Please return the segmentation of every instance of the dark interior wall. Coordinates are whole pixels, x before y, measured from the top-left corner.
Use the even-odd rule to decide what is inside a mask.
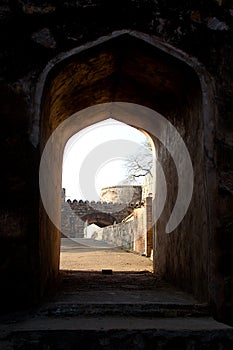
[[[0,93],[1,137],[0,135],[1,151],[1,194],[0,217],[0,262],[1,284],[1,293],[4,297],[0,307],[8,307],[6,300],[10,297],[12,308],[21,303],[26,303],[35,298],[35,294],[37,288],[34,276],[38,275],[39,267],[38,260],[39,256],[38,245],[38,228],[35,224],[38,220],[38,189],[37,185],[38,177],[38,168],[39,160],[38,153],[30,143],[27,132],[29,115],[23,94],[16,86],[1,82]]]
[[[110,2],[104,1],[70,1],[50,2],[42,5],[35,1],[5,1],[0,5],[0,41],[1,45],[0,66],[1,119],[2,123],[1,142],[1,156],[3,161],[1,195],[1,260],[0,264],[2,292],[5,296],[3,304],[8,305],[14,300],[19,303],[23,300],[35,300],[39,290],[41,263],[39,252],[38,213],[39,192],[38,186],[39,148],[37,141],[40,129],[30,128],[40,103],[35,99],[37,82],[47,63],[58,55],[117,30],[125,29],[136,30],[152,35],[186,53],[203,64],[206,70],[213,78],[215,89],[214,104],[217,110],[217,131],[214,148],[217,153],[217,160],[208,154],[206,162],[210,162],[217,170],[218,194],[215,201],[219,212],[212,219],[216,218],[217,226],[211,234],[212,264],[211,271],[220,278],[217,287],[215,279],[211,277],[211,289],[220,306],[218,312],[221,317],[231,317],[233,304],[232,293],[233,287],[232,268],[233,264],[232,245],[232,173],[233,166],[231,161],[233,153],[232,96],[232,14],[230,1],[146,1],[140,2],[131,0]],[[128,67],[128,76],[122,83],[115,96],[113,81],[117,80],[111,72],[106,76],[108,89],[103,91],[108,101],[114,96],[122,100],[123,96],[129,96],[128,100],[153,107],[149,96],[146,102],[146,96],[140,99],[141,84],[134,84],[134,80]],[[55,125],[44,128],[49,134],[41,135],[42,147]],[[97,93],[94,84],[86,91],[86,95]],[[164,113],[162,104],[159,109],[159,94],[157,89],[157,108]],[[98,93],[94,101],[104,102]],[[42,250],[47,247],[44,240],[40,245]],[[88,101],[81,101],[80,107],[85,107]],[[133,63],[129,61],[129,66],[133,67]],[[107,60],[112,57],[101,58]],[[196,273],[194,269],[190,274]]]

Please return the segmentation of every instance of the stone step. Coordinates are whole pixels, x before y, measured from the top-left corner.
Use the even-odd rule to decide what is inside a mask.
[[[102,303],[54,303],[41,309],[38,315],[43,316],[52,317],[89,316],[126,316],[145,317],[149,316],[156,317],[192,317],[210,316],[210,309],[208,304],[191,304],[157,303],[108,303],[104,302]]]
[[[20,323],[1,326],[0,339],[0,350],[73,350],[78,349],[93,350],[107,349],[116,350],[156,349],[163,350],[177,349],[198,350],[229,350],[233,349],[233,328],[216,321],[210,317],[171,318],[137,317],[105,317],[36,317]]]

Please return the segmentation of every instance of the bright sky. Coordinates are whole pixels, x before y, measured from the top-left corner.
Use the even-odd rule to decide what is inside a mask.
[[[120,184],[127,177],[123,166],[125,160],[131,154],[137,152],[138,147],[145,141],[146,137],[143,133],[136,129],[113,119],[109,119],[84,129],[69,139],[64,150],[62,182],[62,187],[66,189],[66,199],[71,199],[98,200],[101,188]]]

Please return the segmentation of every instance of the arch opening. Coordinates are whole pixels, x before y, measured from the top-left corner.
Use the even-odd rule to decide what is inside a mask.
[[[68,57],[53,67],[47,76],[46,86],[44,90],[41,107],[40,144],[42,153],[50,136],[66,120],[66,125],[61,127],[59,142],[52,145],[52,151],[56,153],[56,163],[52,169],[54,188],[52,202],[56,204],[53,208],[54,216],[59,215],[61,205],[60,198],[62,157],[65,144],[69,137],[88,126],[113,116],[118,120],[145,131],[150,135],[155,145],[158,160],[162,166],[167,185],[167,199],[157,225],[154,241],[154,267],[156,272],[203,300],[208,300],[209,258],[207,253],[209,243],[208,210],[206,203],[208,192],[206,181],[205,154],[205,139],[206,115],[204,109],[202,95],[202,87],[195,71],[179,59],[167,53],[146,40],[128,34],[124,34]],[[180,182],[172,157],[159,139],[150,133],[154,126],[154,113],[158,113],[175,126],[185,143],[191,157],[194,173],[194,187],[192,199],[186,215],[178,227],[169,235],[165,233],[167,221],[175,204]],[[49,279],[56,278],[59,264],[59,231],[51,222],[41,205],[40,242],[42,260],[41,269],[42,285],[46,286]],[[167,145],[171,148],[176,145],[177,139],[164,128],[157,128],[157,133],[164,136]],[[135,114],[135,105],[144,107],[137,110]],[[161,180],[156,173],[157,183]],[[182,156],[178,160],[182,165]],[[49,263],[50,269],[46,269]]]
[[[79,253],[83,245],[91,247],[94,255],[100,249],[105,247],[109,254],[104,253],[99,265],[95,263],[90,269],[100,271],[102,266],[111,265],[113,271],[119,270],[123,265],[124,260],[128,266],[129,272],[153,269],[151,259],[143,258],[137,260],[135,255],[132,263],[131,254],[115,254],[118,248],[118,253],[131,251],[150,258],[152,254],[152,230],[151,213],[152,207],[149,202],[153,200],[154,196],[153,174],[154,170],[153,143],[147,134],[113,119],[107,119],[82,130],[70,138],[65,147],[63,159],[63,174],[62,178],[63,194],[62,198],[61,243],[60,268],[65,271],[70,265],[68,260],[72,261],[72,269],[80,270],[80,266],[88,266],[80,260]],[[73,250],[69,257],[66,246],[71,244],[70,240],[77,244],[75,257]],[[90,251],[88,256],[82,255],[83,260],[90,259]],[[81,152],[80,156],[77,160],[77,153]],[[109,248],[115,249],[113,253]]]

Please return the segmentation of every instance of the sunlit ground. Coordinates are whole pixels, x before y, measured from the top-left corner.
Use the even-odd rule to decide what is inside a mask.
[[[116,248],[110,249],[103,249],[105,248],[98,249],[78,244],[67,239],[63,239],[61,247],[60,264],[60,269],[64,270],[101,271],[104,269],[111,269],[114,271],[146,271],[153,272],[153,265],[151,259],[140,255],[124,251],[121,249]]]

